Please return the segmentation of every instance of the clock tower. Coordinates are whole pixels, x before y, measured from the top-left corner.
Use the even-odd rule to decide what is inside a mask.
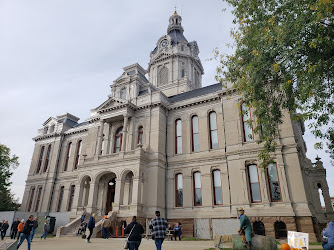
[[[202,76],[204,72],[199,56],[199,49],[196,41],[188,42],[183,34],[184,30],[182,26],[182,18],[175,12],[169,19],[169,24],[166,35],[162,36],[157,42],[155,49],[150,54],[150,62],[148,68],[149,81],[163,91],[165,95],[170,96],[202,87]]]

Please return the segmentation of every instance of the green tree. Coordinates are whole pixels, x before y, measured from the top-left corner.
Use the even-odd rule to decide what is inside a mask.
[[[331,157],[334,158],[334,88],[333,84],[334,68],[334,14],[334,0],[222,0],[229,4],[233,9],[235,28],[231,30],[231,34],[234,39],[235,52],[231,55],[220,54],[218,50],[214,51],[221,62],[217,69],[217,78],[220,82],[231,81],[236,90],[243,94],[243,101],[255,110],[256,124],[254,131],[260,135],[259,143],[265,143],[259,155],[259,159],[263,161],[260,167],[265,167],[271,161],[270,153],[274,151],[279,131],[278,126],[282,121],[283,115],[282,110],[288,110],[291,116],[296,119],[309,120],[311,132],[322,141],[326,141]],[[318,142],[315,147],[319,149],[323,147],[322,142]],[[295,114],[300,111],[300,115]]]
[[[0,143],[0,202],[0,211],[5,211],[14,210],[16,209],[16,205],[12,195],[9,188],[11,184],[10,179],[13,173],[12,170],[16,168],[19,165],[18,158],[16,155],[10,156],[10,149],[4,145]]]

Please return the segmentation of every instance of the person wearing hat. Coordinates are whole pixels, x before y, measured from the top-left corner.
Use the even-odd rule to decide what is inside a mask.
[[[242,234],[243,231],[245,235],[245,238],[246,242],[244,242],[246,248],[250,248],[252,244],[251,245],[251,240],[252,228],[251,223],[249,219],[245,214],[244,216],[244,209],[241,207],[238,208],[238,213],[240,221],[240,226],[238,230],[239,234]]]
[[[107,215],[105,215],[102,223],[102,231],[103,237],[104,239],[108,239],[108,228],[110,227],[111,221],[108,219]]]

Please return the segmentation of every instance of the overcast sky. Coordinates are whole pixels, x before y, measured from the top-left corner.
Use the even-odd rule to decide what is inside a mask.
[[[54,117],[68,112],[80,118],[80,123],[88,118],[91,110],[105,101],[110,93],[110,84],[123,73],[122,68],[137,62],[146,69],[148,65],[150,52],[155,48],[157,40],[166,33],[169,16],[173,14],[175,5],[183,20],[184,34],[188,41],[196,40],[199,46],[202,63],[204,67],[203,86],[215,84],[214,78],[217,62],[206,60],[213,57],[212,51],[216,46],[222,51],[232,53],[225,45],[231,42],[229,34],[233,17],[229,10],[222,12],[227,5],[218,0],[205,1],[201,0],[175,0],[163,1],[159,0],[123,1],[109,0],[0,0],[0,124],[0,143],[5,144],[19,157],[20,165],[13,175],[12,191],[21,202],[34,146],[33,137],[37,136],[37,131],[50,116]],[[308,155],[313,162],[317,154],[321,157],[327,170],[327,178],[332,196],[334,195],[334,170],[326,153],[313,150],[314,138],[307,132],[305,138],[309,150]]]

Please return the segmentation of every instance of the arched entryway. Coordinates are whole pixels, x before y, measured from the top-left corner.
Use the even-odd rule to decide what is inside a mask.
[[[116,179],[116,174],[112,172],[106,172],[99,174],[96,178],[96,182],[98,186],[98,190],[96,200],[96,209],[97,213],[102,215],[107,214],[113,210],[114,201],[115,201]]]

